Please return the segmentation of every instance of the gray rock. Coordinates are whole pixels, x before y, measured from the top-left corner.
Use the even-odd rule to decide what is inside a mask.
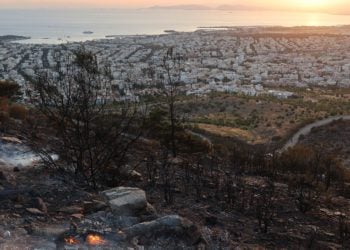
[[[99,212],[89,215],[78,223],[78,228],[87,228],[92,229],[98,232],[102,231],[107,228],[111,228],[118,229],[129,227],[136,224],[140,223],[141,221],[138,217],[126,216],[118,216],[108,211],[99,211]]]
[[[34,215],[44,215],[44,212],[43,212],[36,208],[26,208],[26,210],[30,213]]]
[[[193,244],[199,242],[202,238],[201,234],[198,229],[193,223],[186,219],[178,215],[170,215],[155,220],[141,223],[132,226],[127,228],[122,229],[122,231],[126,236],[127,238],[131,239],[137,236],[146,236],[147,238],[154,237],[159,237],[163,235],[173,235],[186,236]]]
[[[33,246],[33,249],[36,250],[56,250],[57,248],[56,244],[53,242],[44,242],[46,243],[41,243],[37,245],[39,246]]]
[[[3,237],[6,238],[11,238],[11,232],[10,231],[6,231],[3,233]]]
[[[22,144],[22,141],[20,139],[13,137],[0,137],[0,140],[5,141],[3,142],[9,143]]]
[[[82,213],[83,211],[83,207],[77,206],[70,206],[68,207],[64,207],[59,209],[58,212],[60,212],[68,214],[73,214]]]
[[[108,205],[104,202],[98,200],[94,200],[92,201],[85,201],[84,204],[84,213],[87,214],[91,214],[97,212],[101,210],[104,210],[107,206]]]
[[[54,242],[50,242],[41,240],[38,241],[40,242],[31,242],[34,240],[25,238],[25,239],[16,240],[10,241],[5,242],[0,244],[0,249],[5,250],[5,249],[14,250],[21,249],[44,250],[57,250],[56,245]]]
[[[35,200],[36,207],[41,211],[46,214],[47,214],[48,211],[46,203],[41,199],[43,198],[37,197]]]
[[[124,187],[118,187],[102,192],[102,195],[106,198],[111,209],[114,214],[119,215],[132,215],[152,212],[156,211],[152,207],[147,201],[145,191],[138,188]]]
[[[43,226],[45,227],[38,225],[39,226],[33,225],[32,225],[30,229],[30,234],[34,236],[46,237],[47,238],[54,239],[54,240],[70,229],[69,225],[59,225]]]
[[[129,179],[136,181],[142,181],[142,174],[138,172],[128,165],[124,165],[120,170],[120,174]]]

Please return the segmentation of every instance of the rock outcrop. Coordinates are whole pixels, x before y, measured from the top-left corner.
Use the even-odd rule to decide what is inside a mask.
[[[165,246],[170,242],[176,245],[178,241],[182,245],[193,246],[199,243],[203,244],[204,240],[197,226],[189,220],[178,215],[169,215],[162,217],[157,216],[155,209],[148,203],[144,189],[125,187],[118,187],[104,191],[100,194],[106,200],[107,208],[91,214],[85,214],[86,216],[76,224],[76,228],[75,233],[73,232],[73,236],[81,240],[90,232],[93,232],[106,237],[108,246],[119,245],[134,245],[135,239],[140,239],[143,244],[138,246],[161,247],[163,242]],[[71,229],[65,235],[72,233]]]

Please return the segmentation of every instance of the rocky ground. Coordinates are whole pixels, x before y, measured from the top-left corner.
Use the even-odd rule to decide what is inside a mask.
[[[275,183],[275,190],[276,194],[273,199],[272,217],[267,234],[262,232],[258,222],[256,206],[254,199],[259,199],[259,190],[263,189],[266,185],[266,179],[258,177],[247,177],[243,179],[251,189],[256,191],[254,196],[247,190],[245,196],[237,199],[237,204],[231,206],[215,200],[213,196],[205,194],[200,198],[190,198],[187,196],[179,193],[176,198],[174,204],[165,208],[159,208],[164,211],[176,213],[185,216],[191,220],[196,222],[199,226],[204,237],[208,243],[209,249],[342,249],[349,242],[341,242],[339,230],[339,218],[349,218],[348,209],[350,205],[349,200],[341,196],[335,197],[321,197],[314,205],[315,207],[310,211],[304,214],[297,209],[295,198],[288,194],[288,186],[283,183]],[[149,198],[155,200],[160,199],[157,192],[150,192]]]
[[[161,184],[150,184],[145,167],[140,165],[132,174],[137,176],[137,181],[130,181],[123,183],[123,187],[109,189],[101,192],[94,192],[85,188],[69,175],[48,169],[39,164],[30,167],[18,168],[2,163],[0,169],[0,249],[140,249],[293,249],[346,249],[350,247],[348,239],[349,234],[350,200],[332,189],[326,194],[319,195],[315,200],[312,208],[304,214],[297,209],[297,202],[287,183],[280,179],[273,182],[274,191],[269,199],[263,200],[271,182],[267,178],[251,175],[244,175],[233,181],[232,185],[236,187],[242,185],[242,189],[232,189],[232,198],[218,192],[210,179],[201,188],[201,192],[196,194],[193,185],[180,185],[185,175],[175,174],[170,177],[174,180],[173,200],[169,203],[164,201],[164,190]],[[258,211],[264,211],[268,226],[266,233],[259,223]],[[270,207],[264,205],[272,203]]]
[[[15,171],[7,166],[2,164],[0,174],[1,178],[0,195],[1,202],[0,207],[1,220],[0,227],[0,249],[128,249],[144,249],[145,245],[149,249],[159,249],[165,246],[183,246],[183,248],[192,248],[201,244],[201,235],[196,226],[188,220],[177,215],[160,216],[147,200],[145,192],[137,188],[119,188],[99,193],[87,192],[66,175],[53,175],[50,171],[46,171],[42,168],[28,168]],[[89,235],[95,235],[101,237],[97,245],[88,242]]]
[[[97,194],[85,190],[68,177],[64,175],[59,176],[41,168],[29,168],[14,172],[3,165],[1,171],[0,212],[1,216],[0,233],[0,249],[89,249],[145,249],[195,249],[199,248],[218,249],[239,247],[236,249],[258,249],[262,248],[277,249],[286,247],[290,249],[300,248],[305,250],[310,245],[312,249],[342,249],[339,243],[337,227],[340,211],[347,213],[350,206],[349,201],[342,197],[333,197],[328,201],[322,200],[313,211],[307,214],[298,213],[293,201],[287,196],[287,185],[276,183],[278,195],[275,210],[275,215],[268,233],[261,233],[256,220],[249,207],[248,200],[240,212],[235,209],[224,209],[213,201],[211,196],[191,199],[178,192],[173,205],[165,206],[161,201],[160,192],[150,190],[147,201],[144,190],[136,188],[119,188]],[[89,233],[100,235],[103,240],[101,245],[94,246],[86,243]],[[256,177],[248,177],[244,180],[252,186],[259,187],[264,186],[265,179]],[[76,241],[71,244],[64,242],[71,237]],[[155,206],[150,205],[149,201],[153,201]]]

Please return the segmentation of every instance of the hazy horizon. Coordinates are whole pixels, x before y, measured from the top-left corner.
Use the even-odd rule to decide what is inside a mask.
[[[350,2],[346,0],[294,0],[293,1],[289,0],[282,2],[278,0],[265,0],[264,2],[257,0],[248,0],[244,1],[240,0],[219,0],[214,4],[209,0],[193,0],[189,2],[185,0],[154,0],[150,1],[146,0],[120,0],[116,4],[114,0],[102,0],[100,1],[86,0],[9,0],[0,0],[0,9],[31,9],[54,8],[114,8],[124,9],[147,8],[157,5],[162,6],[187,5],[203,5],[211,7],[215,7],[221,5],[235,5],[246,6],[252,8],[259,8],[267,10],[300,11],[313,11],[335,13],[350,13]]]

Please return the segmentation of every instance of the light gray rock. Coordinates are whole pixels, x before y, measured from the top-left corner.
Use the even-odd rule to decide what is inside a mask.
[[[6,238],[11,238],[11,232],[10,231],[6,231],[3,233],[3,237]]]
[[[102,192],[102,194],[107,200],[107,202],[111,209],[113,213],[120,216],[123,215],[134,215],[139,214],[146,213],[150,211],[156,211],[152,207],[147,201],[146,195],[144,191],[138,188],[124,187],[118,187]]]
[[[136,181],[142,181],[142,174],[138,172],[128,165],[124,165],[120,170],[120,174],[129,179]]]

